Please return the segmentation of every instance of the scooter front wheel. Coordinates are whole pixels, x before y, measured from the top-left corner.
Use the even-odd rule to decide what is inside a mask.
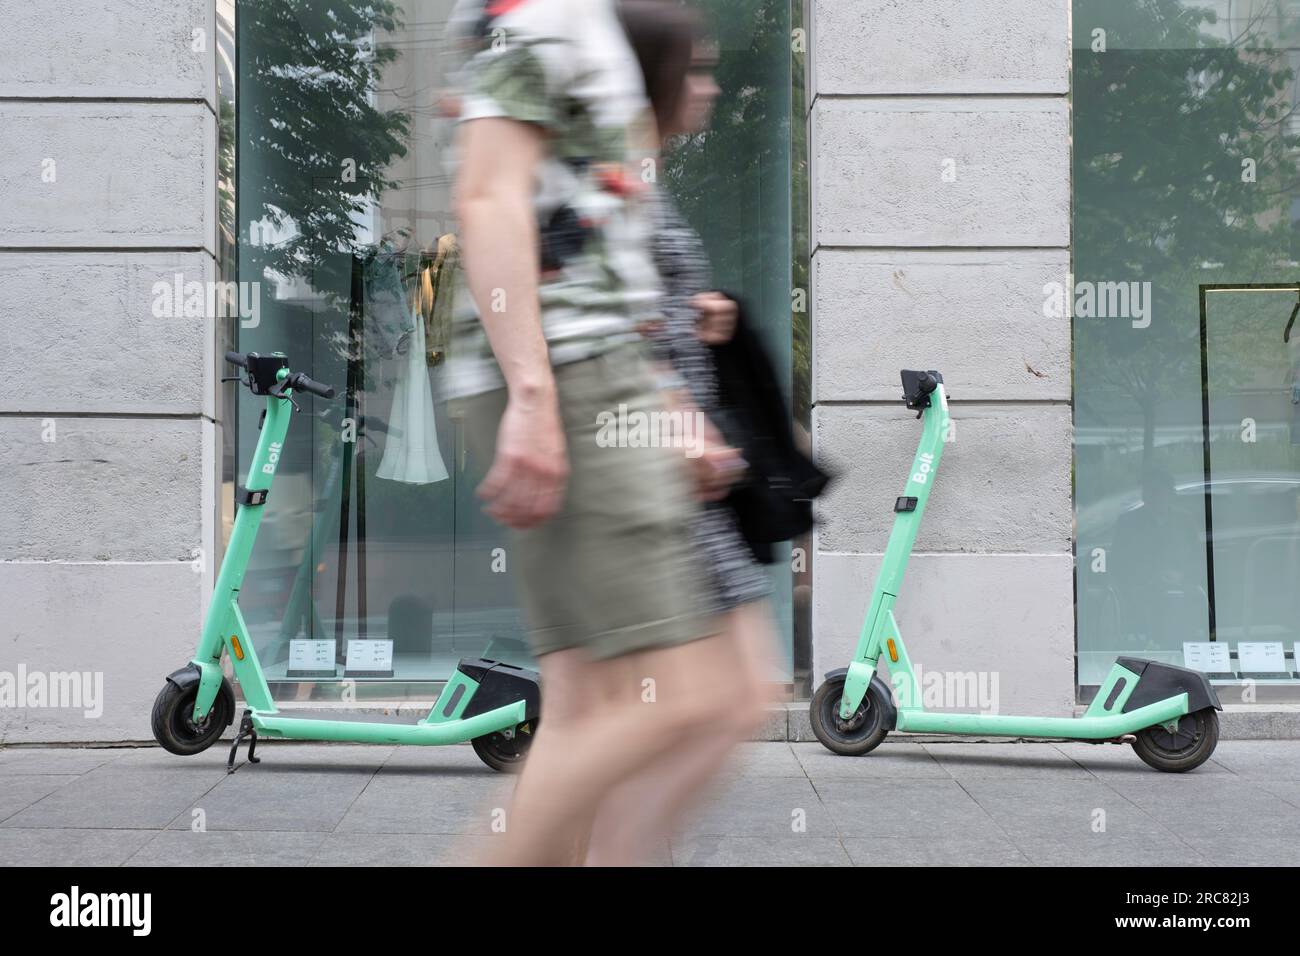
[[[1134,750],[1141,759],[1152,768],[1165,772],[1185,772],[1201,765],[1212,755],[1219,739],[1219,722],[1215,708],[1206,708],[1181,717],[1172,732],[1163,725],[1157,725],[1138,731],[1132,744]]]
[[[199,686],[197,682],[183,688],[169,679],[156,698],[151,716],[151,727],[156,741],[170,753],[185,756],[197,754],[205,750],[218,740],[225,728],[232,722],[234,714],[234,694],[224,676],[223,683],[205,719],[196,723],[193,719],[193,712]]]
[[[872,683],[854,715],[846,721],[839,714],[845,681],[841,675],[825,681],[817,690],[810,705],[810,720],[813,732],[819,741],[831,751],[841,755],[858,756],[867,754],[882,742],[888,732],[885,716],[887,708],[876,682]]]
[[[536,731],[537,720],[517,726],[511,738],[498,731],[470,740],[475,752],[484,763],[495,771],[506,773],[517,773],[521,771]]]

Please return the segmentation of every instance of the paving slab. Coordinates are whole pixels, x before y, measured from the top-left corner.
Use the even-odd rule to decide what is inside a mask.
[[[878,836],[884,838],[914,838],[929,841],[941,839],[955,833],[982,839],[997,839],[1004,835],[988,812],[955,780],[856,780],[834,779],[816,782],[817,791],[841,836],[846,838]]]
[[[164,829],[183,811],[226,779],[224,767],[206,767],[193,764],[143,770],[122,767],[115,761],[81,774],[36,802],[0,821],[0,828],[133,829]]]
[[[52,828],[29,829],[19,828],[0,828],[0,866],[66,866],[113,867],[122,865],[139,849],[159,834],[156,830]]]
[[[809,836],[835,838],[838,834],[830,813],[810,780],[806,778],[755,777],[741,779],[713,794],[685,826],[683,836],[687,839],[702,837],[759,837],[769,839],[804,839]]]
[[[350,803],[335,829],[345,832],[379,833],[467,834],[490,836],[499,829],[503,813],[508,826],[508,810],[515,779],[489,771],[487,775],[477,773],[433,778],[417,774],[380,772],[370,778],[364,790]]]
[[[213,830],[198,832],[187,830],[169,830],[159,833],[124,861],[127,866],[250,867],[299,867],[307,865],[327,835],[320,832],[241,831]]]
[[[697,836],[672,841],[672,862],[674,866],[698,867],[721,866],[850,866],[852,862],[846,849],[838,839],[822,837],[773,840],[751,837]]]
[[[925,837],[848,838],[842,841],[854,865],[874,867],[889,866],[915,867],[922,866],[1028,866],[1031,860],[1004,835],[985,831],[981,836],[964,833],[932,833]]]
[[[1088,771],[1068,756],[1050,745],[1023,743],[993,743],[975,744],[926,742],[922,746],[954,779],[965,780],[983,779],[994,777],[1004,780],[1080,778],[1088,776]]]
[[[7,777],[20,774],[59,774],[78,775],[137,752],[130,748],[48,748],[14,747],[0,750],[0,775]],[[162,752],[156,748],[149,748],[141,752]]]
[[[887,741],[868,754],[856,757],[843,756],[832,753],[819,743],[797,743],[790,746],[805,773],[814,778],[885,779],[900,779],[912,777],[950,779],[951,775],[934,755],[918,743],[892,743]]]
[[[24,774],[4,778],[4,786],[0,788],[0,822],[39,801],[70,781],[77,778],[66,774]]]

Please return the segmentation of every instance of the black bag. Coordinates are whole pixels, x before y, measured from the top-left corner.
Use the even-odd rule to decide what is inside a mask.
[[[738,525],[756,560],[767,565],[776,560],[773,544],[793,539],[813,527],[812,500],[823,492],[831,479],[795,445],[789,408],[778,384],[775,370],[757,334],[745,318],[744,308],[737,299],[739,311],[735,333],[728,343],[710,346],[718,380],[723,411],[716,423],[729,444],[739,449],[749,468],[744,478],[734,486],[725,501],[736,514]]]

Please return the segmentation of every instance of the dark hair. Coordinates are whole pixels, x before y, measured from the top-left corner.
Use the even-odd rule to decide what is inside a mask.
[[[684,82],[693,60],[695,45],[702,37],[701,23],[695,11],[671,0],[622,0],[617,6],[631,47],[641,67],[647,96],[661,130],[668,126],[676,116],[684,88]]]

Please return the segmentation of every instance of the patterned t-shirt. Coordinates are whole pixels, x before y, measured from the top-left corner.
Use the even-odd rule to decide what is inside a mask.
[[[650,256],[646,175],[658,160],[651,150],[653,127],[640,69],[610,0],[496,0],[486,3],[472,30],[471,51],[460,76],[462,122],[500,116],[538,125],[546,134],[547,153],[538,170],[535,204],[540,240],[540,303],[543,327],[553,365],[584,359],[638,338],[637,324],[653,317],[659,301],[658,277]],[[447,397],[474,394],[505,385],[470,296],[459,294],[443,389]]]

